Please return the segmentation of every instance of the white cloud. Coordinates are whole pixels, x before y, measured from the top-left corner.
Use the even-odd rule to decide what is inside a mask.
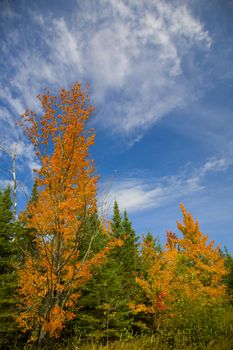
[[[8,87],[5,87],[1,86],[0,95],[1,100],[6,103],[10,106],[11,110],[14,114],[15,115],[20,115],[24,112],[25,108],[25,106],[22,101],[20,97],[13,97],[12,93]]]
[[[19,167],[23,170],[23,169],[25,166],[25,165],[31,170],[31,174],[33,174],[33,169],[40,169],[41,166],[36,158],[35,153],[35,151],[33,145],[29,145],[25,143],[22,141],[18,142],[14,142],[11,146],[11,150],[16,152],[19,163]]]
[[[0,121],[1,125],[4,129],[5,130],[9,131],[9,129],[13,129],[15,126],[15,120],[13,115],[4,107],[0,107]]]
[[[31,176],[33,173],[33,169],[40,169],[41,166],[36,158],[34,149],[33,145],[27,144],[23,141],[13,142],[8,138],[4,144],[0,146],[0,150],[3,149],[4,153],[8,155],[10,162],[8,166],[8,170],[6,170],[11,172],[12,168],[11,161],[13,154],[16,154],[16,171],[17,175],[20,173],[25,171],[25,167],[31,170]]]
[[[0,87],[2,98],[10,112],[16,114],[21,114],[26,107],[39,109],[39,106],[34,97],[47,85],[53,89],[68,85],[77,79],[92,82],[94,102],[99,112],[98,122],[110,130],[119,134],[132,135],[137,139],[151,126],[175,108],[183,106],[199,84],[198,74],[201,70],[197,62],[194,75],[186,68],[184,72],[184,66],[198,50],[199,56],[199,63],[211,46],[211,39],[200,20],[193,16],[187,4],[176,4],[159,0],[139,2],[123,1],[100,1],[95,4],[89,1],[82,3],[78,2],[70,17],[56,17],[50,13],[43,13],[28,11],[30,25],[33,29],[33,36],[20,25],[17,32],[14,25],[8,26],[7,36],[2,41],[7,64],[1,80],[8,82],[9,88],[5,88],[3,83]],[[22,17],[18,14],[17,21],[23,21]],[[14,43],[12,47],[12,37]]]
[[[158,184],[142,179],[133,179],[119,180],[119,182],[114,183],[104,203],[108,210],[112,208],[115,200],[119,203],[120,208],[125,209],[130,212],[141,211],[150,208],[155,208],[163,206],[183,196],[202,190],[204,187],[200,185],[198,178],[194,177],[188,178],[186,179],[174,176],[169,178],[158,179]],[[100,204],[104,201],[100,200]]]
[[[188,166],[175,176],[165,177],[157,179],[131,178],[121,179],[115,180],[107,190],[107,194],[105,197],[103,193],[107,184],[102,184],[100,196],[99,205],[104,211],[109,212],[112,208],[114,202],[116,199],[121,209],[125,209],[130,212],[138,212],[146,209],[162,207],[178,200],[182,200],[187,197],[194,194],[206,190],[205,177],[211,172],[225,171],[233,162],[233,158],[211,158],[204,163],[201,167],[194,169],[190,169],[190,166]]]
[[[233,159],[232,157],[230,158],[222,158],[216,159],[218,158],[212,158],[205,163],[201,168],[200,170],[200,174],[204,176],[207,173],[213,171],[224,171],[233,163]]]
[[[18,193],[25,195],[26,199],[27,197],[27,200],[30,193],[30,192],[27,186],[21,182],[19,181],[17,181],[17,185],[16,188]],[[14,182],[13,180],[1,179],[0,180],[0,189],[3,190],[7,188],[9,185],[12,190],[14,187]]]
[[[0,179],[0,188],[4,190],[5,189],[6,189],[9,185],[12,189],[14,185],[14,182],[12,180]]]

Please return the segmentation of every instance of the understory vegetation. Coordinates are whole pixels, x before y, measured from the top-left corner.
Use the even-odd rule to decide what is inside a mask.
[[[20,123],[33,146],[41,166],[39,170],[35,170],[35,181],[31,196],[26,208],[16,219],[12,208],[11,191],[10,187],[0,191],[0,349],[51,349],[84,350],[117,349],[121,350],[180,349],[233,349],[233,259],[226,249],[222,250],[212,242],[201,231],[197,220],[181,205],[183,220],[177,224],[177,232],[166,232],[166,243],[162,246],[151,232],[139,237],[135,231],[126,211],[122,212],[115,200],[111,221],[98,214],[96,185],[98,178],[95,173],[94,163],[90,156],[89,149],[94,143],[94,131],[89,126],[89,120],[93,110],[87,94],[77,81],[70,90],[62,89],[57,97],[48,93],[39,96],[43,111],[41,116],[29,110],[24,114]]]

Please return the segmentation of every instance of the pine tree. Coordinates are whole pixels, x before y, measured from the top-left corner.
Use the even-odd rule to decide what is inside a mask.
[[[129,317],[130,313],[125,298],[125,291],[123,287],[123,281],[124,277],[117,261],[110,255],[107,263],[98,270],[83,291],[83,294],[80,300],[80,308],[78,314],[76,325],[76,336],[87,339],[91,339],[97,342],[102,341],[108,343],[109,340],[114,340],[119,339],[126,328],[131,321]]]
[[[92,279],[78,291],[82,293],[79,300],[73,311],[77,316],[73,321],[72,319],[63,331],[61,336],[62,336],[63,341],[69,340],[77,337],[78,339],[95,338],[102,321],[98,314],[100,310],[96,310],[97,305],[98,307],[99,300],[97,296],[98,292],[102,290],[101,282],[97,277],[99,274],[105,267],[101,267],[101,269],[97,268],[92,271],[93,275]],[[79,233],[79,246],[80,258],[83,259],[88,251],[89,257],[91,258],[104,248],[109,240],[109,237],[103,234],[102,226],[96,210],[92,215],[88,216],[82,228]]]
[[[35,203],[37,201],[39,193],[38,195],[38,184],[36,180],[35,179],[33,186],[31,196],[28,204]]]
[[[13,264],[16,251],[15,250],[15,243],[14,224],[12,223],[13,217],[10,186],[4,192],[0,190],[0,349],[12,349],[16,335],[16,324],[13,318],[13,315],[16,302],[15,296],[16,290],[16,277]]]
[[[229,252],[225,246],[224,249],[221,253],[225,261],[225,266],[227,270],[227,273],[225,277],[224,276],[224,281],[227,288],[228,296],[229,294],[230,303],[233,304],[233,258],[231,254]]]
[[[226,282],[228,289],[230,297],[230,300],[233,305],[233,257],[229,254],[227,257],[226,266],[229,272],[226,277]]]
[[[128,218],[127,212],[125,209],[122,224],[123,234],[125,238],[124,240],[124,244],[121,249],[121,254],[125,267],[125,271],[131,275],[137,270],[138,266],[138,243],[137,243],[139,238],[132,227],[132,223],[131,222]]]
[[[97,273],[84,289],[82,298],[79,300],[82,307],[79,311],[79,315],[76,324],[76,336],[81,337],[94,339],[96,341],[103,341],[107,343],[110,340],[115,340],[130,334],[133,329],[133,320],[132,313],[129,307],[129,302],[133,295],[139,289],[135,282],[135,273],[138,266],[138,252],[137,237],[128,218],[126,210],[122,219],[118,205],[115,201],[113,216],[111,223],[112,231],[112,236],[121,238],[124,242],[123,247],[116,247],[109,255],[107,263],[98,270]]]
[[[113,213],[112,221],[111,225],[112,231],[113,232],[115,237],[120,238],[118,237],[122,237],[123,233],[122,220],[119,208],[117,201],[114,202]]]
[[[37,235],[36,229],[34,228],[28,228],[27,225],[27,214],[23,213],[21,213],[17,222],[16,223],[17,228],[16,232],[17,232],[16,236],[17,244],[17,258],[18,264],[23,264],[28,253],[29,254],[35,255],[37,252],[35,240]],[[30,198],[27,204],[27,205],[28,210],[31,206],[35,205],[38,197],[38,186],[37,181],[34,181],[34,182]],[[31,220],[33,213],[28,214]]]

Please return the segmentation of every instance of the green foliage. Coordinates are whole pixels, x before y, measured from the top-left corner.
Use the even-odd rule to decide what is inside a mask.
[[[225,251],[223,254],[225,258],[225,264],[229,272],[228,273],[224,280],[227,286],[230,298],[231,303],[233,304],[233,258],[230,254],[226,248],[225,247]]]
[[[132,227],[132,223],[129,221],[126,210],[125,212],[124,210],[124,215],[122,223],[122,226],[124,238],[124,244],[121,248],[119,254],[119,259],[124,265],[124,269],[126,274],[128,274],[128,280],[132,282],[132,278],[136,278],[135,277],[134,273],[138,270],[139,264],[139,259],[138,244],[137,242],[139,238],[136,234]]]
[[[112,232],[113,232],[115,237],[120,238],[122,238],[123,234],[123,229],[122,220],[119,208],[117,201],[114,202],[113,212],[112,223],[111,222]]]
[[[163,350],[173,349],[194,350],[200,349],[227,350],[233,349],[233,308],[229,306],[223,309],[222,305],[209,306],[208,303],[201,303],[199,298],[197,302],[178,297],[173,314],[169,315],[154,329],[154,315],[145,313],[133,314],[129,307],[129,302],[134,301],[139,304],[146,303],[145,296],[139,286],[135,282],[135,278],[142,276],[147,277],[148,266],[153,264],[153,256],[149,259],[139,247],[138,238],[125,210],[122,218],[118,204],[115,201],[110,235],[124,240],[124,245],[111,251],[105,264],[100,268],[96,268],[93,272],[93,277],[82,290],[82,295],[73,311],[77,314],[77,318],[69,322],[59,341],[54,340],[46,345],[49,349],[64,350],[76,349],[87,350],[93,349],[146,350],[154,349]],[[15,260],[23,266],[25,253],[37,254],[34,243],[37,234],[35,230],[25,228],[24,219],[17,223],[12,223],[13,217],[11,206],[10,188],[0,192],[0,269],[1,273],[0,282],[0,349],[15,349],[15,339],[19,337],[13,317],[16,300],[15,295],[17,281],[15,280],[14,265]],[[103,234],[97,212],[87,217],[79,233],[79,241],[80,255],[83,259],[87,253],[90,258],[103,248],[111,237]],[[223,278],[228,288],[229,294],[233,299],[233,258],[226,249],[224,255],[229,274]],[[152,248],[155,258],[164,250],[157,239],[149,232],[143,239],[143,243]],[[28,205],[35,204],[38,196],[37,184],[35,182]],[[185,274],[185,261],[180,260],[179,274]],[[24,346],[21,338],[18,342],[17,349]],[[28,349],[32,347],[25,345]]]
[[[108,342],[109,339],[119,339],[124,331],[124,329],[129,327],[129,325],[132,321],[130,315],[130,313],[125,296],[125,291],[123,287],[124,275],[120,273],[120,269],[118,263],[110,258],[108,262],[89,283],[80,301],[81,308],[78,315],[76,334],[78,337],[94,339],[97,342],[104,340]]]
[[[193,322],[201,329],[201,322],[204,316],[204,322],[206,322],[205,318],[215,317],[217,316],[219,323],[216,322],[216,326],[215,331],[208,339],[201,335],[203,341],[198,340],[197,344],[194,336],[192,339],[192,332],[188,331],[187,325],[185,332],[174,324],[175,329],[170,331],[159,332],[150,336],[133,337],[133,339],[121,340],[114,342],[109,342],[108,347],[104,344],[98,343],[93,339],[88,340],[87,342],[82,344],[77,340],[75,341],[71,339],[66,345],[60,342],[51,346],[50,350],[73,350],[77,349],[82,350],[182,350],[229,350],[233,349],[233,307],[229,306],[220,312],[217,309],[215,314],[206,315],[199,311],[194,315],[202,317],[201,318],[199,323]],[[191,313],[190,318],[194,317],[191,310],[187,310]],[[205,329],[203,333],[207,334]],[[212,322],[209,320],[210,326]],[[197,330],[201,333],[200,329]]]
[[[176,307],[175,314],[171,317],[166,319],[159,332],[160,336],[163,337],[172,348],[182,348],[191,344],[194,348],[194,344],[197,349],[201,349],[207,345],[213,339],[217,336],[224,319],[224,309],[220,306],[213,307],[204,305],[199,302],[183,300],[176,302]]]
[[[115,201],[112,222],[112,236],[119,237],[124,240],[124,244],[121,248],[116,248],[108,255],[108,260],[104,266],[95,271],[94,276],[85,287],[78,304],[77,319],[73,324],[73,329],[76,339],[94,339],[96,343],[102,341],[108,343],[109,340],[115,340],[123,337],[129,339],[132,335],[134,317],[129,308],[129,302],[138,288],[135,282],[135,273],[138,267],[138,247],[136,235],[125,211],[123,221],[117,203]],[[96,220],[91,220],[90,225],[86,228],[85,245],[95,235],[92,246],[92,250],[98,250],[104,242],[102,234],[95,234],[100,228],[96,216]],[[86,251],[87,246],[82,250]],[[109,238],[105,237],[106,241]]]
[[[12,349],[16,334],[16,325],[13,318],[16,301],[15,295],[16,291],[16,275],[14,269],[14,261],[16,252],[15,247],[15,226],[13,222],[13,213],[11,209],[12,206],[10,186],[4,192],[0,190],[0,349]]]
[[[162,251],[162,247],[160,243],[158,238],[153,236],[149,231],[143,238],[144,243],[149,244],[151,244],[155,251],[159,253]]]
[[[35,229],[31,228],[30,229],[26,227],[26,223],[27,217],[24,216],[26,215],[20,215],[19,220],[15,223],[16,229],[16,235],[17,255],[17,259],[18,265],[22,265],[24,264],[25,256],[29,253],[33,255],[37,255],[36,245],[34,241],[37,233]],[[27,207],[32,206],[30,205],[35,205],[36,202],[38,197],[38,186],[36,180],[33,185],[33,187],[30,198],[28,202]]]
[[[95,280],[100,270],[99,267],[93,271],[94,277],[83,287],[82,291],[82,295],[74,311],[78,316],[72,321],[70,321],[68,326],[63,331],[62,336],[63,342],[70,338],[76,338],[76,340],[81,337],[83,339],[87,338],[92,335],[92,331],[98,333],[98,325],[96,312],[95,307],[98,306],[98,302],[96,300],[96,296],[100,290],[100,285],[97,284]],[[87,254],[91,257],[101,250],[106,245],[107,241],[107,237],[102,234],[100,223],[97,212],[87,218],[79,231],[79,249],[82,260]]]

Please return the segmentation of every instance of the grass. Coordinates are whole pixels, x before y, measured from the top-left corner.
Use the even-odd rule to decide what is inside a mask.
[[[170,347],[166,344],[162,344],[161,339],[153,337],[149,338],[144,337],[140,339],[127,342],[120,341],[112,343],[108,345],[89,344],[78,346],[74,346],[71,350],[168,350],[175,349],[180,350],[180,347]],[[201,347],[202,348],[192,345],[182,347],[182,350],[195,350],[199,349],[208,350],[233,350],[233,339],[225,339],[224,338],[214,341],[214,340],[209,343],[209,345]]]
[[[198,344],[189,344],[187,336],[175,336],[178,334],[174,334],[174,338],[177,345],[169,345],[164,335],[159,335],[136,337],[128,341],[120,340],[122,341],[111,342],[107,345],[99,344],[92,342],[80,344],[80,339],[70,339],[69,344],[65,345],[61,343],[57,343],[53,346],[48,349],[51,350],[118,350],[233,350],[233,306],[228,306],[225,310],[223,321],[219,326],[217,336],[209,341],[208,345]]]

